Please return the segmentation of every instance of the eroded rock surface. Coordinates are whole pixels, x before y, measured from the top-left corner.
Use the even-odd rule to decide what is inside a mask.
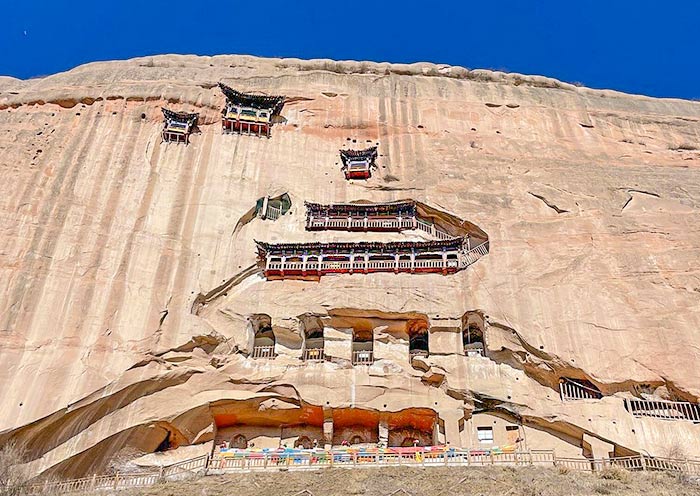
[[[430,410],[441,423],[433,441],[472,446],[462,422],[477,412],[494,412],[533,428],[530,448],[551,447],[537,432],[551,433],[579,455],[598,442],[620,453],[636,451],[665,456],[671,447],[698,456],[700,424],[631,417],[621,399],[643,389],[663,397],[696,401],[700,395],[700,275],[700,103],[589,90],[550,79],[426,64],[406,65],[236,57],[162,56],[87,65],[35,81],[0,78],[0,216],[0,385],[0,441],[13,437],[27,443],[31,470],[70,476],[105,470],[127,449],[138,455],[157,451],[167,437],[171,446],[211,443],[218,428],[251,424],[263,415],[273,425],[323,425],[330,414],[340,430],[351,410],[363,410],[362,423],[392,426],[404,421],[419,429]],[[264,281],[256,267],[254,238],[272,242],[388,240],[381,233],[305,232],[303,202],[391,201],[410,198],[481,227],[490,237],[490,254],[456,275],[379,274],[325,277],[318,281]],[[287,95],[287,102],[269,140],[220,134],[221,82],[242,90]],[[160,144],[161,105],[200,113],[199,130],[188,147]],[[359,148],[379,142],[378,172],[368,181],[345,181],[340,171],[338,149],[345,145]],[[600,400],[561,402],[557,389],[560,376],[590,380],[605,396]],[[255,316],[268,316],[276,339],[274,360],[251,360]],[[275,221],[249,217],[257,198],[288,192],[292,209]],[[465,357],[461,337],[471,315],[478,315],[486,334],[487,357]],[[353,368],[349,344],[354,331],[375,335],[375,364]],[[327,359],[324,363],[301,362],[307,329],[323,326]],[[430,330],[430,356],[408,359],[409,329],[419,320]],[[393,239],[421,239],[411,232],[389,236]]]

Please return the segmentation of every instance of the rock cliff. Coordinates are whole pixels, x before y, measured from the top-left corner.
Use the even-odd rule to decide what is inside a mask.
[[[699,457],[699,423],[636,417],[624,408],[624,397],[697,402],[700,392],[700,103],[591,90],[544,78],[428,64],[409,65],[221,56],[158,56],[119,62],[100,62],[34,81],[0,78],[0,225],[2,236],[0,255],[0,443],[12,438],[26,444],[32,472],[68,476],[104,471],[115,462],[168,447],[209,444],[227,429],[278,429],[318,429],[322,437],[330,416],[337,431],[358,427],[433,432],[431,441],[474,446],[466,423],[482,411],[532,429],[530,448],[553,447],[584,457],[599,443],[611,452],[667,455],[670,449]],[[257,269],[255,242],[420,240],[420,235],[306,231],[304,202],[396,201],[410,197],[446,217],[461,219],[489,234],[490,253],[457,274],[387,274],[326,276],[317,281],[266,281]],[[285,105],[269,139],[221,134],[222,96],[218,81],[243,91],[286,96]],[[162,106],[200,113],[198,130],[188,146],[161,143]],[[378,145],[377,169],[368,181],[346,181],[340,171],[338,149]],[[359,331],[370,332],[376,344],[373,366],[352,366],[348,342]],[[251,359],[256,324],[264,317],[274,330],[276,359]],[[259,198],[285,193],[292,199],[290,211],[273,221],[251,215]],[[602,392],[599,400],[561,401],[558,381],[564,377],[583,381]],[[323,329],[327,360],[319,364],[300,360],[308,328]],[[485,335],[486,356],[468,357],[463,353],[462,336],[473,320]],[[409,333],[417,321],[429,331],[430,356],[408,359]]]

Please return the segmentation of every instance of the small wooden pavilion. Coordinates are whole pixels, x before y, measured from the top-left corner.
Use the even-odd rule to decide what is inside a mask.
[[[243,93],[233,89],[222,83],[218,84],[227,101],[223,110],[222,129],[223,133],[249,134],[269,137],[274,118],[282,109],[284,102],[284,96],[271,96]]]
[[[198,121],[198,113],[192,113],[180,112],[162,108],[164,119],[164,126],[162,134],[162,138],[164,142],[172,142],[189,144],[189,138]]]
[[[362,150],[340,150],[340,154],[343,165],[342,170],[346,179],[368,179],[371,175],[371,171],[375,166],[375,161],[377,157],[377,147],[375,146]]]

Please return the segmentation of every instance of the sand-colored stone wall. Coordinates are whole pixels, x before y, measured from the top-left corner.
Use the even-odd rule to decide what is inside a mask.
[[[91,64],[60,74],[29,81],[0,79],[0,231],[0,383],[2,387],[0,441],[12,437],[28,442],[32,470],[77,475],[102,470],[121,448],[132,444],[149,449],[166,430],[192,444],[212,441],[213,412],[222,401],[271,411],[360,407],[383,413],[426,407],[446,417],[445,433],[459,432],[457,414],[485,408],[515,415],[538,431],[583,442],[584,434],[621,449],[662,455],[672,449],[692,453],[700,443],[700,424],[632,417],[621,400],[640,383],[692,402],[700,397],[699,298],[700,103],[578,88],[550,79],[426,64],[402,65],[221,57],[164,56]],[[306,232],[303,202],[393,201],[408,198],[422,202],[438,222],[459,219],[488,233],[491,251],[467,269],[451,276],[398,274],[325,276],[318,281],[266,281],[257,273],[254,241],[358,241],[358,232]],[[221,81],[242,90],[287,95],[282,122],[273,127],[271,139],[220,134]],[[199,131],[186,146],[160,144],[161,106],[200,113]],[[340,171],[338,149],[379,144],[378,168],[369,181],[345,181]],[[305,365],[299,358],[303,344],[300,316],[311,313],[323,319],[329,362]],[[277,359],[260,361],[247,358],[254,340],[247,323],[253,314],[269,314],[275,332]],[[459,340],[467,311],[485,315],[487,357],[464,357]],[[555,388],[560,375],[591,380],[606,396],[598,402],[562,403]],[[376,329],[378,360],[371,366],[351,367],[350,338],[356,326]],[[430,357],[407,362],[405,319],[424,318],[430,323]],[[277,221],[249,218],[258,198],[286,193],[293,204]],[[410,231],[401,234],[363,233],[365,241],[422,240],[424,235]]]

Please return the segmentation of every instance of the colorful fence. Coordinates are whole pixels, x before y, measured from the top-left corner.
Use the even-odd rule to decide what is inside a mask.
[[[615,467],[633,471],[665,471],[700,476],[700,460],[660,458],[641,455],[608,459],[589,459],[559,458],[553,450],[530,450],[526,451],[498,450],[471,450],[441,447],[397,448],[366,450],[347,449],[335,450],[313,450],[293,449],[260,451],[236,450],[226,450],[212,457],[205,455],[190,459],[162,468],[157,472],[100,476],[42,484],[35,484],[29,487],[31,494],[58,494],[79,493],[150,486],[159,482],[181,478],[196,474],[206,475],[247,471],[310,470],[341,468],[389,467],[393,466],[450,467],[529,466],[562,467],[572,470],[599,472]]]

